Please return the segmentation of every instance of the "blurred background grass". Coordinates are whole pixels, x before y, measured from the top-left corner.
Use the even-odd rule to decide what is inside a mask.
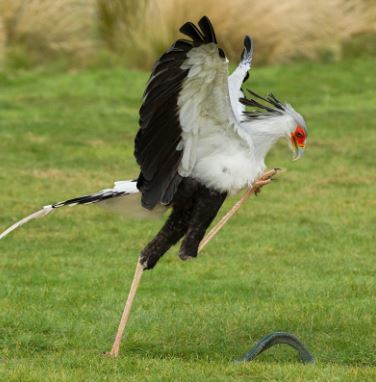
[[[197,21],[204,13],[213,20],[221,44],[230,58],[238,58],[244,34],[249,34],[254,38],[257,49],[256,60],[258,64],[286,63],[299,60],[332,61],[355,56],[376,56],[376,0],[286,0],[278,2],[274,0],[235,0],[229,1],[209,0],[5,0],[0,0],[0,69],[29,68],[54,65],[59,68],[69,68],[123,66],[140,69],[149,69],[155,59],[178,34],[178,27],[187,20]]]

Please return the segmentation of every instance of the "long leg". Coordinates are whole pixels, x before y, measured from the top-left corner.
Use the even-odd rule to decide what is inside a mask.
[[[171,246],[175,244],[183,237],[187,230],[192,213],[194,195],[198,187],[198,183],[189,178],[184,179],[175,196],[172,205],[172,211],[164,225],[157,235],[147,245],[142,251],[140,255],[140,261],[146,270],[154,267],[160,258],[169,250]]]
[[[177,243],[187,230],[191,214],[191,209],[181,209],[173,208],[172,212],[164,225],[157,235],[146,246],[142,251],[140,255],[140,261],[143,265],[145,269],[152,269],[158,261],[171,246]]]
[[[199,245],[205,234],[206,230],[217,214],[227,195],[227,193],[221,193],[217,191],[209,189],[206,187],[201,185],[195,195],[195,203],[193,207],[188,229],[180,249],[179,255],[181,259],[186,260],[189,258],[196,257]]]

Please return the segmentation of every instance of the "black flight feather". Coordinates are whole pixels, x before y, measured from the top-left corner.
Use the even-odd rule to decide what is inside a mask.
[[[260,109],[265,110],[272,113],[276,111],[275,110],[267,106],[262,104],[255,100],[253,99],[241,98],[240,97],[239,102],[246,106],[256,107]]]
[[[247,34],[244,39],[244,48],[241,55],[241,61],[246,61],[250,62],[252,57],[252,53],[253,47],[252,40]]]
[[[246,89],[248,93],[249,93],[253,96],[262,100],[269,103],[269,101],[264,97],[263,97],[249,89]]]
[[[250,52],[252,48],[252,41],[251,39],[247,34],[244,39],[244,46],[248,53],[249,52]]]
[[[247,92],[256,97],[272,105],[278,109],[283,111],[284,110],[283,105],[271,92],[266,98],[261,96],[258,94],[249,89],[247,89]]]
[[[283,110],[283,106],[281,102],[271,93],[270,92],[267,98],[269,102],[273,104],[276,108]]]
[[[274,95],[270,93],[266,98],[256,93],[249,89],[246,91],[251,95],[265,102],[266,105],[255,100],[256,99],[240,98],[239,102],[246,106],[255,107],[259,110],[245,111],[244,115],[248,117],[249,119],[270,117],[272,116],[281,115],[285,110],[284,106]]]
[[[154,65],[144,93],[143,103],[139,113],[139,122],[140,128],[135,139],[135,148],[134,152],[137,162],[142,169],[137,181],[137,185],[142,194],[142,204],[145,208],[152,209],[157,203],[170,204],[175,192],[182,178],[178,173],[179,165],[183,154],[182,150],[178,151],[177,146],[181,139],[182,130],[179,119],[177,102],[184,81],[189,71],[181,69],[182,63],[187,59],[187,54],[192,48],[209,43],[216,43],[216,37],[210,21],[207,17],[203,17],[198,23],[201,30],[192,23],[185,23],[179,30],[184,34],[188,36],[193,40],[178,39],[160,58]]]
[[[183,39],[179,39],[171,46],[170,51],[186,51],[186,49],[191,49],[193,45],[191,41]]]
[[[191,22],[187,22],[179,29],[181,33],[182,33],[190,37],[191,37],[194,42],[204,42],[204,37],[200,30]]]
[[[199,21],[198,23],[205,37],[205,42],[208,43],[217,43],[217,41],[213,27],[208,17],[207,16],[203,16]]]

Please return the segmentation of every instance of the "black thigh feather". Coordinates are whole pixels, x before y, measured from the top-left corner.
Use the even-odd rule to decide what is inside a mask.
[[[222,193],[204,186],[200,184],[195,196],[195,202],[192,211],[188,228],[180,249],[179,255],[182,260],[186,260],[189,258],[197,256],[199,245],[205,234],[207,229],[217,214],[227,196],[227,193]]]
[[[199,244],[205,234],[206,230],[214,218],[226,198],[227,194],[210,189],[200,184],[195,180],[191,178],[183,178],[174,196],[172,204],[172,212],[163,227],[158,233],[146,246],[142,251],[140,255],[140,261],[146,270],[153,268],[161,257],[175,244],[185,235],[186,235],[181,247],[180,256],[184,260],[188,258],[197,256],[197,252]]]

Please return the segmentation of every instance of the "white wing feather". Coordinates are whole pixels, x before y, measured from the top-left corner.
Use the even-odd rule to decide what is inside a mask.
[[[183,155],[179,168],[179,174],[184,177],[191,176],[199,180],[208,187],[212,187],[220,191],[235,192],[251,183],[256,176],[252,165],[254,161],[254,151],[252,139],[238,121],[231,105],[228,81],[228,60],[220,57],[216,44],[212,43],[199,46],[189,51],[181,69],[189,70],[188,76],[184,81],[178,100],[179,118],[182,129],[182,139]]]
[[[245,97],[241,88],[244,78],[250,67],[250,65],[246,66],[241,63],[228,78],[229,92],[231,104],[233,110],[237,120],[240,123],[243,119],[243,113],[245,110],[245,105],[239,102],[239,98]]]
[[[241,122],[243,119],[243,113],[245,110],[245,106],[239,102],[239,98],[245,97],[241,88],[245,77],[251,68],[253,49],[253,44],[250,38],[246,37],[248,38],[251,45],[251,49],[249,51],[245,48],[243,52],[242,59],[238,66],[228,78],[229,93],[230,97],[231,105],[238,122]]]

